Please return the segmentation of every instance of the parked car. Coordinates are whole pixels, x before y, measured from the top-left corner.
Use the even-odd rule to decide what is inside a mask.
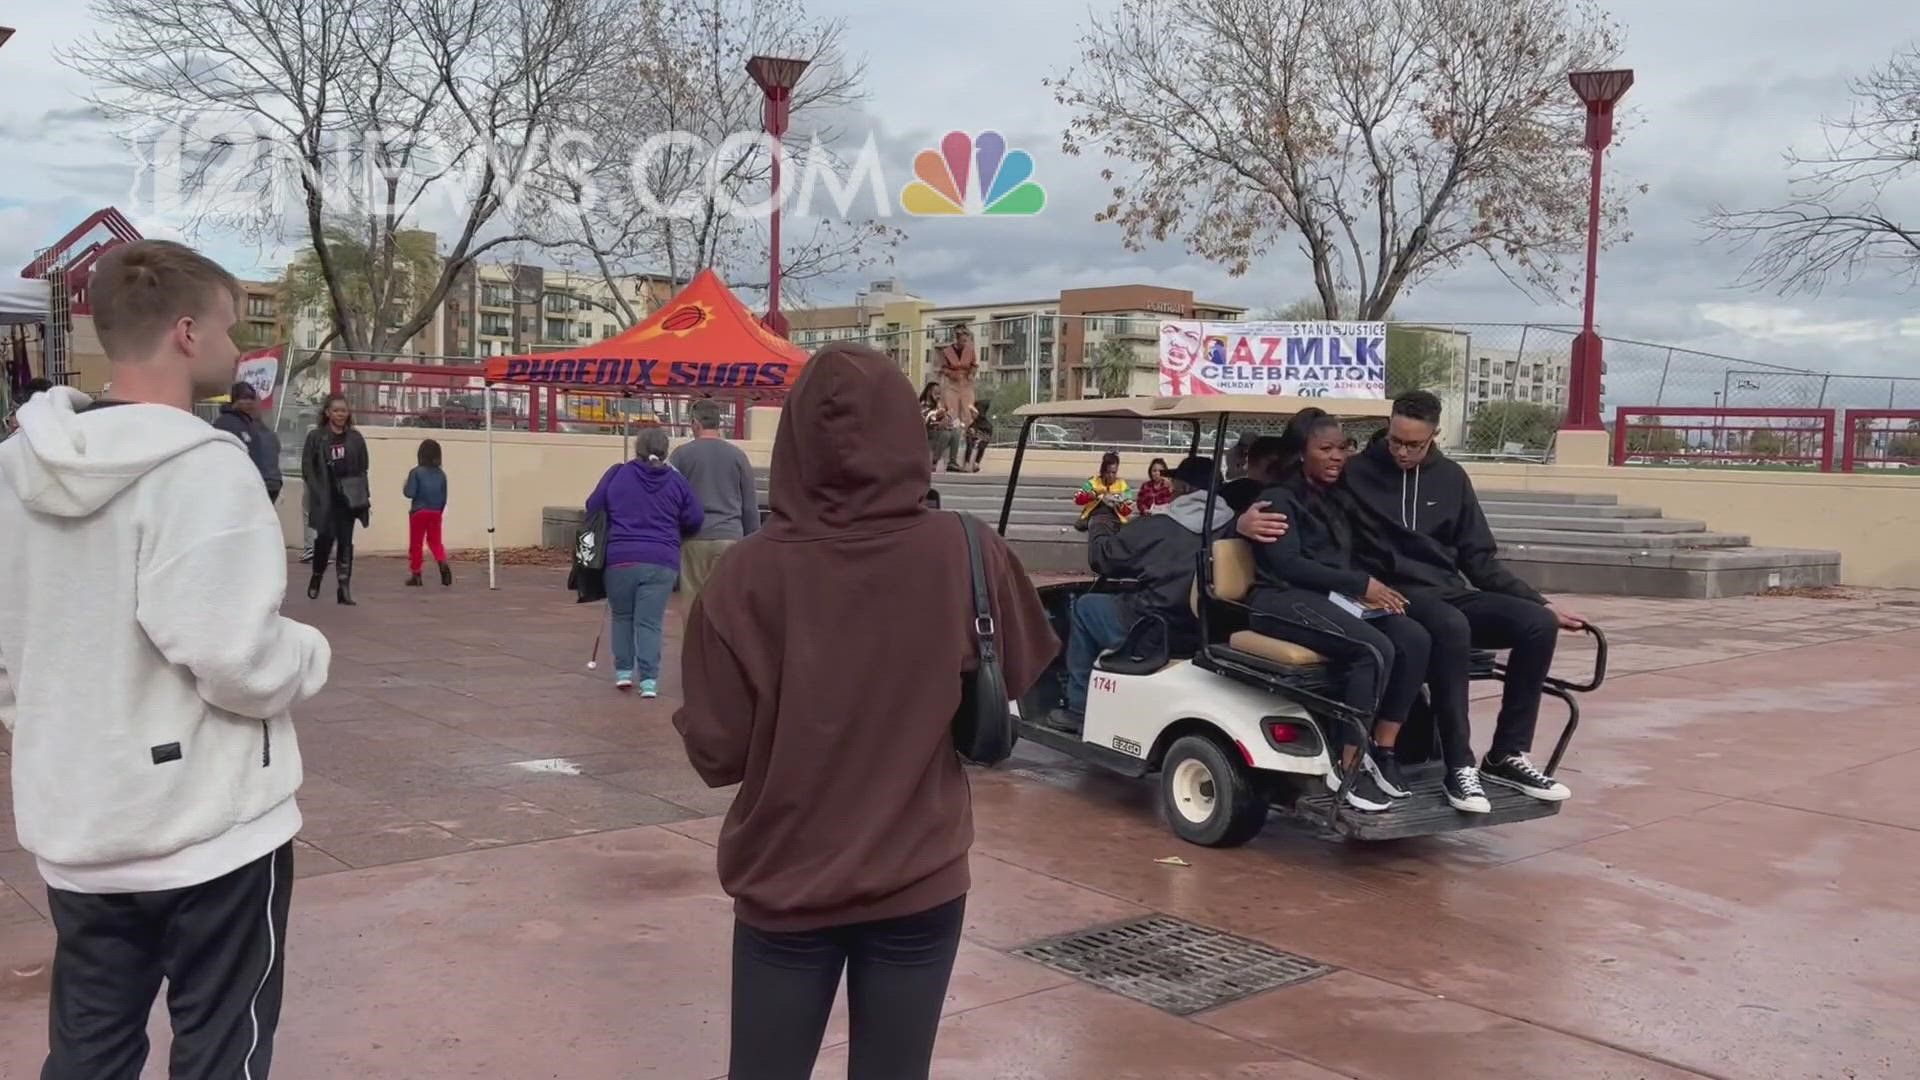
[[[450,395],[440,404],[427,406],[408,416],[403,422],[408,426],[476,430],[486,427],[486,415],[483,395]],[[493,427],[511,429],[519,423],[519,416],[511,407],[503,403],[495,403],[492,409]]]

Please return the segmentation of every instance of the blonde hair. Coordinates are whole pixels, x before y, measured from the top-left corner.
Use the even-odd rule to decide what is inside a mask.
[[[109,358],[150,351],[179,319],[205,317],[224,296],[238,305],[242,292],[236,278],[212,260],[185,245],[166,240],[142,239],[111,248],[102,256],[91,276],[87,292],[97,335]]]

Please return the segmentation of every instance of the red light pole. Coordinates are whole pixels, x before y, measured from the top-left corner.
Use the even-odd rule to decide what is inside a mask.
[[[756,56],[747,61],[746,70],[765,94],[764,125],[773,142],[771,185],[773,203],[770,219],[770,260],[767,313],[762,321],[768,330],[785,338],[788,333],[788,322],[780,310],[781,141],[787,129],[792,91],[809,64],[808,60],[763,56]]]
[[[1600,431],[1603,427],[1601,408],[1601,386],[1604,370],[1602,341],[1594,328],[1594,319],[1603,153],[1612,140],[1614,107],[1634,81],[1631,69],[1570,72],[1568,81],[1586,106],[1585,145],[1591,152],[1591,170],[1583,329],[1572,346],[1568,411],[1561,430]]]

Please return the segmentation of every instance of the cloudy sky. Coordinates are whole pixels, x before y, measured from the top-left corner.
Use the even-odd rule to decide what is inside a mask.
[[[1631,204],[1632,241],[1602,256],[1601,321],[1607,334],[1798,366],[1870,374],[1920,374],[1920,317],[1913,294],[1884,279],[1831,287],[1821,298],[1785,298],[1732,287],[1744,259],[1704,243],[1696,221],[1715,203],[1762,206],[1784,193],[1783,148],[1817,139],[1819,117],[1845,111],[1847,79],[1886,59],[1894,47],[1920,35],[1920,17],[1872,0],[1830,0],[1814,5],[1758,5],[1727,0],[1615,0],[1605,5],[1626,29],[1625,63],[1636,69],[1634,129],[1609,157],[1609,170],[1650,190]],[[812,288],[815,303],[847,303],[860,278],[896,275],[913,291],[945,303],[1049,295],[1064,287],[1140,281],[1190,287],[1205,297],[1257,306],[1282,304],[1310,292],[1302,257],[1282,247],[1240,279],[1186,255],[1177,244],[1136,254],[1122,249],[1118,228],[1090,221],[1101,192],[1093,161],[1064,158],[1057,148],[1066,117],[1039,80],[1071,63],[1088,8],[1066,0],[981,0],[965,5],[902,4],[894,0],[813,0],[814,14],[847,21],[849,46],[869,65],[867,113],[899,184],[912,151],[948,130],[995,128],[1034,154],[1051,203],[1035,220],[912,220],[893,264]],[[91,209],[126,202],[135,159],[80,107],[89,80],[55,63],[49,50],[84,34],[91,24],[80,3],[14,0],[0,14],[19,31],[0,55],[0,272],[10,273]],[[1483,267],[1423,283],[1396,308],[1407,319],[1463,322],[1576,322],[1575,307],[1537,305]],[[286,253],[229,237],[200,235],[195,238],[245,273],[271,272]],[[168,221],[141,218],[148,235],[170,235]],[[1907,217],[1920,220],[1920,200],[1909,200]]]

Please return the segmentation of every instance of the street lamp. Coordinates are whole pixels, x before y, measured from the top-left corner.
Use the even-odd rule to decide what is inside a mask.
[[[771,183],[772,207],[770,219],[770,263],[768,287],[768,309],[763,323],[769,331],[783,337],[788,335],[788,321],[780,310],[781,141],[787,130],[792,91],[810,62],[802,59],[755,56],[747,62],[746,70],[765,95],[764,126],[773,143]]]
[[[1583,328],[1572,347],[1568,410],[1563,430],[1602,430],[1601,385],[1603,372],[1602,341],[1594,329],[1594,315],[1600,212],[1602,157],[1612,138],[1614,106],[1633,84],[1633,71],[1625,69],[1570,72],[1569,83],[1587,108],[1584,143],[1591,153],[1588,233]]]

